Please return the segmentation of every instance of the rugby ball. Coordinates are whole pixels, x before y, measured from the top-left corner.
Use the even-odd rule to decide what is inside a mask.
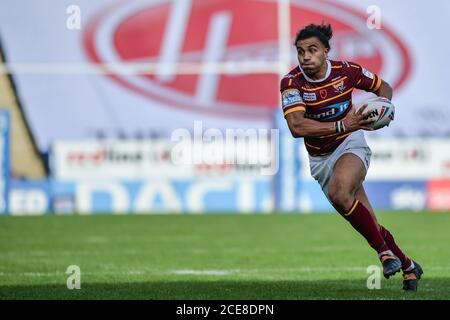
[[[369,119],[374,119],[375,121],[369,125],[375,130],[388,126],[389,126],[390,122],[394,120],[395,107],[389,99],[381,97],[375,97],[364,101],[360,103],[355,107],[357,112],[363,105],[367,104],[366,112],[370,111]]]

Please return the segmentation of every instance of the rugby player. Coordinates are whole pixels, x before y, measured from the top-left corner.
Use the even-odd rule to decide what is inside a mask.
[[[294,44],[297,50],[299,65],[281,79],[281,89],[283,113],[293,137],[303,137],[309,156],[311,174],[319,183],[325,195],[333,206],[367,241],[377,253],[383,268],[383,274],[387,278],[403,270],[403,289],[407,291],[416,291],[423,271],[420,265],[407,256],[396,243],[391,233],[383,226],[378,223],[363,186],[363,182],[370,163],[371,151],[365,140],[363,130],[370,130],[369,112],[365,111],[366,105],[356,111],[352,104],[352,92],[355,88],[367,91],[388,99],[392,99],[393,91],[390,85],[378,76],[356,63],[343,61],[333,61],[328,58],[332,28],[329,24],[311,24],[298,31]]]

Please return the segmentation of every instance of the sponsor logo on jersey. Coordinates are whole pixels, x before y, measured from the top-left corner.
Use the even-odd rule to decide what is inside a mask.
[[[362,73],[367,77],[371,79],[373,79],[374,78],[374,74],[366,69],[367,68],[362,68]]]
[[[282,95],[282,104],[283,108],[294,105],[295,104],[303,102],[302,101],[302,97],[301,99],[300,92],[296,89],[287,89],[289,90],[285,90]]]
[[[315,101],[317,100],[316,93],[314,92],[305,92],[303,95],[303,100],[306,101]]]
[[[322,108],[321,109],[319,113],[305,113],[305,117],[312,119],[318,120],[322,120],[326,121],[338,119],[340,117],[346,112],[350,105],[349,101],[339,103],[335,104]]]

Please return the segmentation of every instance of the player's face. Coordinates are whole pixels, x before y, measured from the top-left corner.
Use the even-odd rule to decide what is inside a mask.
[[[316,73],[322,69],[325,66],[328,50],[316,37],[312,37],[302,40],[298,41],[296,44],[299,62],[302,68],[307,74],[312,75]]]

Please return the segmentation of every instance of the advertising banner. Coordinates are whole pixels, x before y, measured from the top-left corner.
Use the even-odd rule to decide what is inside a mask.
[[[177,128],[192,128],[194,121],[201,120],[209,128],[268,128],[272,126],[271,115],[280,105],[279,81],[280,63],[277,1],[257,0],[191,0],[181,1],[159,0],[104,1],[98,0],[41,0],[2,0],[0,4],[0,37],[8,65],[15,81],[28,123],[41,151],[46,152],[55,140],[81,140],[98,138],[169,136]],[[426,81],[426,79],[447,79],[447,70],[441,65],[450,55],[450,43],[442,41],[450,27],[450,2],[437,0],[432,6],[419,0],[379,0],[374,7],[381,12],[380,28],[369,28],[367,22],[374,9],[373,0],[328,1],[320,0],[291,0],[291,16],[290,37],[287,45],[291,55],[289,69],[297,65],[295,50],[291,42],[297,31],[308,23],[330,22],[334,29],[329,58],[360,63],[390,83],[394,89],[395,120],[388,129],[374,132],[373,136],[444,136],[450,131],[450,114],[442,111],[448,108],[446,81]],[[183,63],[183,74],[176,74],[173,63]],[[431,40],[441,46],[431,54],[428,49]],[[206,63],[224,63],[213,73]],[[431,33],[423,25],[434,25],[438,20],[440,26]],[[356,89],[355,102],[363,98]],[[140,70],[133,66],[143,63],[146,68]],[[406,14],[404,8],[415,8]],[[251,63],[252,68],[242,64]]]
[[[8,213],[9,209],[9,199],[8,199],[10,180],[10,116],[9,111],[5,109],[0,109],[0,214],[4,214]]]
[[[428,197],[427,205],[428,209],[438,211],[446,211],[450,210],[450,179],[441,179],[439,180],[433,180],[429,181],[427,185]]]
[[[185,139],[177,139],[173,141],[166,139],[135,141],[91,141],[61,141],[54,144],[51,153],[51,170],[53,178],[63,180],[109,180],[113,179],[138,180],[149,178],[162,178],[173,179],[203,177],[258,177],[262,175],[274,175],[277,171],[275,160],[277,135],[270,136],[270,131],[265,129],[257,130],[227,131],[224,136],[219,130],[214,137],[208,135],[208,129],[204,135],[199,135],[198,139],[191,139],[188,131]]]
[[[12,180],[11,186],[9,194],[10,210],[10,215],[40,215],[52,212],[51,203],[52,192],[50,183],[46,180],[38,180],[30,181]]]
[[[371,132],[366,133],[368,143],[372,151],[371,163],[367,176],[367,180],[420,180],[431,179],[450,178],[450,140],[446,139],[427,138],[417,139],[400,138],[396,139],[389,138],[379,139],[370,139]]]
[[[387,138],[379,139],[371,138],[373,132],[365,132],[365,136],[368,144],[372,152],[370,166],[366,177],[366,181],[397,181],[410,180],[410,181],[431,179],[450,178],[450,141],[443,138]],[[301,178],[307,181],[313,181],[310,174],[309,161],[306,149],[302,143],[299,147],[302,161],[305,165],[301,167]]]
[[[92,214],[113,213],[117,214],[136,213],[238,213],[267,213],[273,211],[272,183],[270,178],[255,179],[251,178],[231,179],[207,179],[156,180],[120,182],[116,180],[106,181],[53,182],[53,198],[55,211],[62,214],[73,212],[84,214]]]

